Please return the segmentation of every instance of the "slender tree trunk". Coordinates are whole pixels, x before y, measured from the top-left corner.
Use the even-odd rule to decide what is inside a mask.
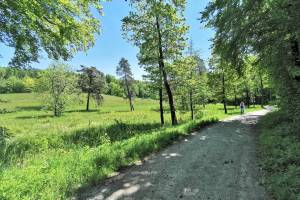
[[[185,108],[183,95],[181,95],[180,98],[181,101],[180,110],[184,110]]]
[[[162,42],[160,26],[159,20],[157,15],[156,17],[156,26],[158,35],[158,39],[159,57],[159,65],[162,72],[163,78],[164,83],[166,91],[168,96],[169,104],[171,115],[172,125],[177,125],[178,123],[176,116],[176,114],[174,102],[173,95],[170,87],[165,69],[164,62],[164,57],[162,47]]]
[[[92,82],[92,78],[93,77],[89,76],[89,85],[87,97],[86,111],[88,112],[89,111],[90,99],[91,88]]]
[[[163,102],[163,93],[161,92],[163,92],[161,87],[160,86],[159,93],[159,97],[160,111],[160,117],[162,127],[164,124],[164,117]]]
[[[225,82],[225,73],[223,69],[222,72],[223,70],[222,75],[222,91],[223,101],[224,111],[226,115],[227,113],[227,106],[226,97]]]
[[[238,104],[237,103],[237,99],[236,88],[234,88],[234,97],[235,105],[235,109],[237,109]]]
[[[164,116],[163,101],[163,86],[162,75],[162,71],[160,65],[159,67],[159,77],[160,75],[159,84],[159,96],[160,112],[160,116],[161,124],[163,127],[164,123]]]
[[[130,101],[131,107],[131,111],[134,111],[134,108],[132,100],[132,96],[130,96]]]
[[[90,91],[88,91],[87,98],[86,110],[88,113],[89,109],[90,95]]]
[[[261,91],[261,106],[263,109],[264,105],[264,88],[262,76],[260,73],[260,85],[261,89],[260,87]]]
[[[189,94],[190,98],[190,104],[191,118],[193,121],[194,117],[194,110],[193,106],[194,108],[193,103],[193,94],[191,90]]]
[[[127,96],[129,101],[130,107],[130,111],[134,111],[134,109],[132,101],[132,97],[129,87],[127,79],[127,77],[125,74],[125,85],[127,92]]]
[[[246,103],[248,108],[250,108],[250,99],[249,90],[247,87],[246,92]]]
[[[58,116],[57,111],[57,105],[55,101],[54,106],[54,116],[57,117]]]

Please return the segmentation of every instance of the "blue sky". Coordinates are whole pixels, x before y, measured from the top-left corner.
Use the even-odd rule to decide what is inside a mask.
[[[127,3],[123,0],[114,0],[111,2],[107,2],[103,4],[104,8],[104,16],[101,17],[101,34],[97,36],[95,45],[85,53],[80,52],[72,59],[68,62],[77,70],[81,64],[88,66],[94,66],[106,74],[115,74],[116,67],[121,57],[124,57],[128,59],[131,65],[135,78],[140,79],[145,72],[138,65],[138,61],[136,56],[138,49],[122,38],[121,25],[121,19],[127,15],[130,9]],[[187,23],[190,27],[190,30],[187,36],[193,39],[195,49],[199,50],[201,57],[207,61],[211,53],[210,48],[211,42],[209,41],[213,36],[213,31],[204,28],[197,19],[200,17],[200,13],[205,7],[210,0],[187,0],[188,4],[187,3],[186,14]],[[6,47],[2,44],[0,44],[2,58],[0,58],[0,66],[6,66],[13,54],[13,49]],[[46,68],[51,61],[44,54],[39,63],[33,63],[32,66],[36,68]]]

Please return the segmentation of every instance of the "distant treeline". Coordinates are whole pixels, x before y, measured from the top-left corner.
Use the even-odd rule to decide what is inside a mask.
[[[40,84],[41,79],[43,76],[45,70],[37,69],[22,69],[7,67],[0,67],[0,93],[29,93],[37,91]],[[115,96],[123,97],[124,93],[123,88],[119,79],[112,75],[106,74],[105,76],[106,86],[103,94]],[[156,96],[151,94],[151,89],[146,81],[135,80],[134,88],[134,96],[140,98],[156,98]],[[78,74],[75,71],[74,74]]]

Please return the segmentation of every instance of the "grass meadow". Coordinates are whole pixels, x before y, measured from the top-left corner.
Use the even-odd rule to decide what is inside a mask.
[[[84,112],[85,104],[75,103],[68,106],[61,117],[53,117],[51,111],[45,110],[43,106],[43,101],[37,94],[0,94],[0,159],[0,199],[6,200],[17,199],[67,199],[76,194],[80,188],[97,183],[121,167],[130,165],[152,152],[157,151],[194,130],[232,115],[239,114],[239,110],[229,106],[229,113],[225,115],[221,104],[209,104],[205,108],[199,107],[197,112],[199,117],[193,121],[189,120],[190,112],[178,112],[179,125],[174,127],[170,125],[170,114],[166,111],[165,115],[166,125],[161,128],[157,101],[146,99],[134,99],[135,112],[130,112],[128,102],[122,98],[110,96],[104,96],[104,103],[98,107],[92,103],[90,112]],[[261,109],[257,106],[246,110],[247,112]]]

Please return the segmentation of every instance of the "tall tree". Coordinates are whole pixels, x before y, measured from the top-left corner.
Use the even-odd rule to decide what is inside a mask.
[[[133,74],[132,74],[129,62],[125,58],[121,58],[121,59],[119,62],[119,64],[116,71],[117,75],[121,77],[122,82],[127,99],[128,98],[130,106],[130,110],[133,111],[134,111],[133,100],[134,93],[133,92],[133,87],[134,81]]]
[[[177,55],[181,53],[185,45],[185,40],[184,36],[187,30],[187,28],[184,23],[183,13],[185,5],[185,0],[178,1],[158,0],[132,0],[132,6],[133,10],[128,16],[123,19],[123,30],[128,40],[133,41],[134,44],[140,48],[139,59],[141,64],[145,65],[149,63],[153,66],[154,61],[158,64],[160,74],[161,72],[162,79],[168,98],[171,115],[172,124],[174,125],[178,124],[177,120],[173,94],[171,88],[168,77],[168,71],[166,67],[166,62],[170,61]]]
[[[103,100],[103,96],[102,95],[104,92],[106,83],[104,73],[98,70],[94,67],[88,67],[81,65],[81,69],[77,71],[80,73],[78,81],[78,86],[81,90],[82,91],[87,93],[86,110],[87,111],[91,110],[90,109],[90,100],[91,94],[94,99],[95,99],[97,104],[99,105]]]
[[[71,57],[77,51],[86,50],[94,44],[95,33],[99,33],[100,21],[92,11],[91,7],[96,8],[101,15],[102,8],[99,0],[67,0],[61,1],[37,0],[33,1],[23,0],[9,0],[0,2],[0,42],[15,49],[14,56],[9,65],[20,67],[31,62],[38,62],[40,52],[46,52],[50,58],[58,59],[61,58],[66,60]]]
[[[228,110],[227,111],[228,96],[233,92],[237,92],[234,87],[237,80],[236,73],[233,72],[235,72],[231,67],[229,63],[228,63],[223,59],[217,55],[213,55],[213,58],[211,58],[210,63],[210,76],[209,74],[212,90],[213,90],[215,94],[214,94],[223,104],[225,114],[227,114]]]

